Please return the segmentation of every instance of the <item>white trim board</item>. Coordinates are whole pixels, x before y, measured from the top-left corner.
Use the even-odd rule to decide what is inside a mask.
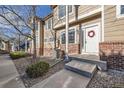
[[[102,15],[101,19],[102,23],[101,21],[101,26],[102,30],[101,28],[102,32],[103,33],[100,33],[102,37],[103,38],[100,38],[103,43],[104,41],[104,5],[102,5]]]
[[[117,18],[121,18],[124,17],[124,14],[120,14],[121,10],[120,11],[121,5],[116,5],[116,16]]]

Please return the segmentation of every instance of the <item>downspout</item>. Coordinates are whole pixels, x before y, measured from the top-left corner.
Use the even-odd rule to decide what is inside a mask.
[[[25,38],[25,52],[27,52],[27,38]]]
[[[102,37],[101,41],[104,42],[104,5],[102,5],[102,34],[101,32]]]
[[[68,10],[68,5],[66,5],[66,45],[65,50],[66,48],[66,52],[68,55],[68,35],[69,23]]]

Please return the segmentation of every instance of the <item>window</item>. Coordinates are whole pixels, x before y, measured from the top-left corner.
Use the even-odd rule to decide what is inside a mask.
[[[65,10],[65,5],[60,5],[59,8],[59,18],[60,18],[64,17],[66,13]]]
[[[59,16],[58,14],[59,18],[59,19],[65,16],[66,12],[66,8],[65,5],[59,5],[58,9],[59,13],[58,11]],[[72,5],[69,5],[68,8],[69,13],[73,12],[72,11]]]
[[[38,23],[35,23],[35,30],[38,31]]]
[[[48,22],[48,29],[51,29],[52,27],[52,19],[49,19]]]
[[[68,42],[71,43],[75,43],[75,29],[71,29],[70,31],[69,29],[68,38],[69,39]]]
[[[69,5],[69,13],[73,12],[72,11],[72,5]]]
[[[118,18],[123,17],[124,17],[124,5],[118,5],[116,11],[117,16]]]
[[[61,34],[61,44],[65,44],[66,41],[65,32]]]
[[[75,33],[75,29],[70,29],[68,33],[68,43],[75,43],[75,38],[76,40],[75,36],[76,34]],[[61,37],[61,44],[65,44],[66,40],[66,36],[65,32],[62,32]]]
[[[120,8],[120,14],[124,14],[124,5],[121,5]]]
[[[49,42],[53,42],[54,40],[54,38],[49,38]]]
[[[45,37],[44,42],[47,42],[47,39]]]
[[[46,29],[48,30],[52,29],[52,18],[48,19],[48,21],[46,21]]]

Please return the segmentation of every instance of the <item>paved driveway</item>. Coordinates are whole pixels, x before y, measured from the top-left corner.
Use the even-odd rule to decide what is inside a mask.
[[[15,67],[15,66],[9,56],[10,55],[5,54],[3,55],[1,55],[0,58],[0,87],[3,88],[21,88],[25,87],[22,81],[21,80],[20,78],[19,80],[19,75]]]

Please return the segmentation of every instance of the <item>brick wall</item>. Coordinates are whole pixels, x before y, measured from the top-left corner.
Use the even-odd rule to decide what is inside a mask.
[[[69,46],[68,50],[69,54],[79,54],[79,44],[69,44]],[[65,44],[61,45],[60,44],[60,49],[65,51]]]
[[[100,43],[100,59],[104,61],[107,61],[107,66],[109,69],[113,69],[117,70],[124,71],[124,40],[123,42],[121,41],[119,42],[104,42]]]
[[[52,56],[53,54],[53,48],[44,48],[44,56]]]

